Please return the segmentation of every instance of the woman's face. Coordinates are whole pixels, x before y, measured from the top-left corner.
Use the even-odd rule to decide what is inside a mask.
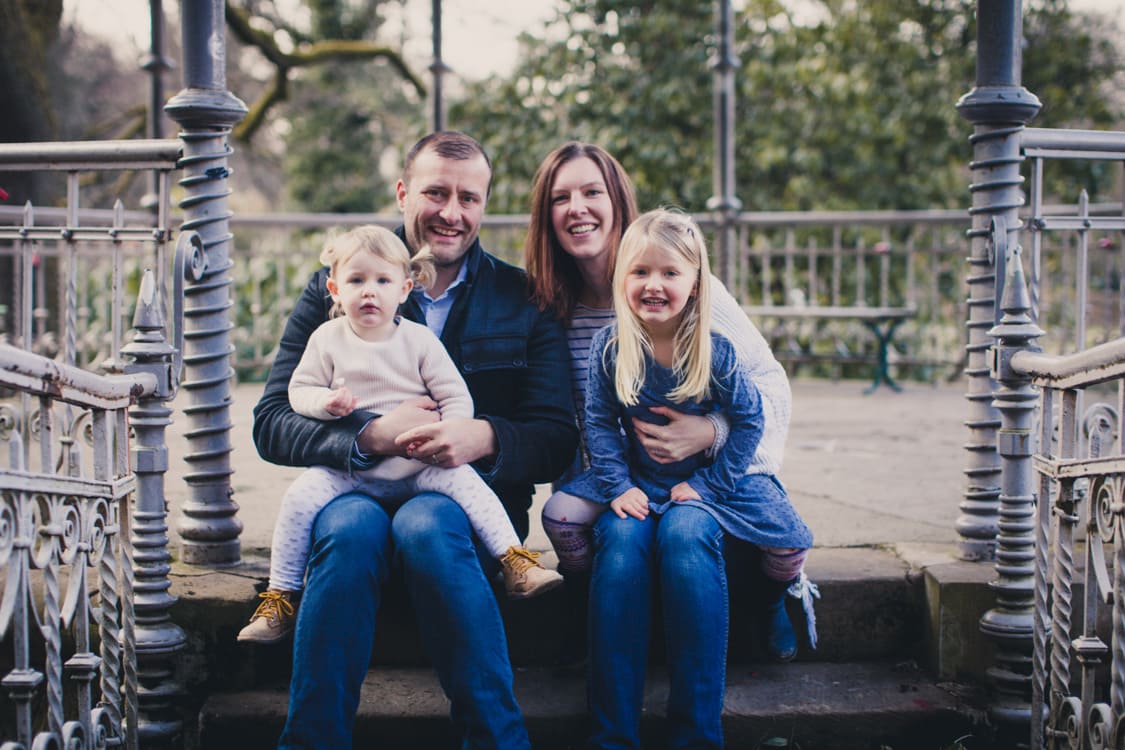
[[[563,164],[557,172],[550,192],[551,220],[554,231],[564,251],[578,260],[598,258],[609,249],[611,236],[614,230],[614,211],[605,180],[597,164],[589,157],[579,157]]]

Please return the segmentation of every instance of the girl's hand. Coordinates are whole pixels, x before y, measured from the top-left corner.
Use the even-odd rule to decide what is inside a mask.
[[[683,502],[687,500],[702,500],[701,496],[686,482],[681,482],[671,488],[670,495],[671,500],[678,502]]]
[[[341,417],[346,416],[354,411],[358,403],[358,399],[345,387],[340,387],[330,393],[325,405],[327,411],[335,416]]]
[[[640,488],[633,487],[611,501],[610,506],[620,519],[625,519],[628,515],[638,520],[645,520],[649,514],[648,497]]]
[[[638,440],[651,458],[658,463],[665,464],[677,462],[710,448],[715,441],[715,428],[707,417],[685,414],[665,406],[652,406],[649,411],[666,417],[670,422],[666,425],[658,425],[633,418],[633,424]]]

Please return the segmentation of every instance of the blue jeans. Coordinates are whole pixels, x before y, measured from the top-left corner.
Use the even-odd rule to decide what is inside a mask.
[[[464,512],[448,497],[431,493],[417,495],[391,514],[368,496],[352,492],[335,499],[321,511],[314,524],[305,590],[297,619],[288,717],[279,748],[350,750],[361,685],[370,663],[378,607],[393,564],[401,565],[423,640],[451,706],[451,717],[464,739],[464,749],[528,750],[531,746],[512,689],[513,680],[502,619],[485,571],[494,571],[496,564],[476,542]]]
[[[592,725],[591,748],[639,748],[645,675],[649,646],[653,595],[660,586],[670,687],[667,711],[668,748],[723,748],[721,717],[724,693],[729,604],[724,558],[724,531],[707,512],[691,506],[674,506],[661,516],[650,515],[645,521],[619,518],[609,509],[598,520],[594,528],[595,553],[590,598],[590,662],[588,692]]]

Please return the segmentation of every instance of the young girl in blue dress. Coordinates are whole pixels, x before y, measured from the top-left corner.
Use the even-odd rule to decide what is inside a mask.
[[[620,545],[611,557],[675,555],[658,528],[673,516],[691,517],[695,529],[709,528],[759,547],[764,574],[777,588],[770,604],[783,619],[787,642],[778,650],[791,659],[797,646],[784,611],[783,593],[800,573],[812,536],[774,475],[746,472],[763,435],[762,399],[728,339],[711,331],[711,300],[706,245],[700,228],[683,213],[661,209],[644,214],[629,226],[622,239],[612,282],[616,322],[599,331],[592,342],[585,399],[585,436],[592,467],[560,488],[572,503],[585,501],[598,531],[595,554],[600,560],[606,545]],[[693,605],[690,594],[664,580],[664,565],[657,563],[656,576],[663,590],[670,681],[669,718],[678,737],[721,746],[721,715],[725,669],[726,611],[704,611]],[[635,578],[614,576],[596,568],[592,601],[591,708],[594,721],[593,746],[599,746],[599,735],[631,736],[639,729],[639,692],[644,680],[644,660],[599,636],[598,618],[648,618],[645,612],[612,612],[617,606],[599,586],[631,586],[640,583]],[[663,406],[699,416],[722,410],[729,422],[729,435],[712,457],[702,452],[672,463],[655,462],[639,443],[633,419],[661,421],[650,409]],[[702,512],[709,520],[686,511],[687,506]],[[702,620],[712,620],[703,631],[696,625]],[[682,579],[683,569],[670,574]]]

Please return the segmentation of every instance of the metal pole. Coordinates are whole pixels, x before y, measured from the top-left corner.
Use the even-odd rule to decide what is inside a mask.
[[[231,256],[230,212],[227,206],[230,148],[227,142],[231,127],[246,115],[246,105],[226,89],[224,0],[186,0],[181,3],[185,88],[170,100],[164,109],[181,127],[184,198],[179,202],[184,214],[183,231],[195,230],[203,241],[204,257],[200,278],[187,285],[185,298],[186,371],[183,386],[189,397],[187,438],[189,471],[185,477],[189,491],[178,530],[182,540],[181,557],[187,563],[228,566],[240,562],[238,505],[232,501],[230,450],[231,361],[230,320]]]
[[[999,218],[1006,233],[1017,234],[1021,227],[1018,211],[1023,204],[1020,146],[1020,132],[1041,107],[1037,98],[1020,85],[1022,16],[1020,0],[990,0],[978,2],[976,87],[957,103],[958,112],[975,127],[970,140],[973,148],[971,193],[972,197],[970,237],[967,366],[969,413],[967,487],[956,524],[961,558],[968,560],[988,560],[995,554],[1000,488],[1000,467],[996,445],[1000,418],[992,402],[994,387],[986,356],[992,341],[989,331],[997,321],[997,269],[1004,261],[990,254],[989,230],[994,218]]]
[[[1001,743],[1005,747],[1023,746],[1031,737],[1032,648],[1035,611],[1035,566],[1036,514],[1032,460],[1034,415],[1038,396],[1029,376],[1011,367],[1011,358],[1018,351],[1039,351],[1034,341],[1044,333],[1030,317],[1031,301],[1024,279],[1020,248],[1014,247],[1009,256],[1003,243],[1006,233],[1002,225],[997,224],[995,253],[1008,256],[1002,321],[988,332],[998,341],[992,349],[992,375],[1000,385],[993,404],[1001,413],[1002,426],[998,434],[998,450],[1003,463],[996,556],[997,579],[990,583],[997,596],[997,605],[981,616],[981,630],[995,642],[995,665],[987,671],[997,691],[990,710],[996,730],[1008,741]]]
[[[446,122],[443,97],[443,75],[449,71],[442,59],[442,13],[441,0],[432,0],[432,34],[433,58],[430,69],[433,79],[433,131],[438,132],[446,129]]]
[[[162,113],[165,100],[163,77],[164,73],[172,68],[172,64],[165,55],[165,36],[164,15],[162,0],[150,0],[150,51],[141,64],[141,68],[150,74],[150,98],[147,116],[147,136],[151,139],[160,139],[164,137],[165,131]],[[159,172],[154,172],[152,191],[141,198],[141,206],[154,210],[157,208],[161,177]]]
[[[736,235],[737,215],[742,205],[736,196],[734,139],[735,133],[735,74],[740,63],[734,52],[734,30],[732,5],[730,0],[718,0],[715,13],[715,29],[718,46],[710,64],[713,71],[714,139],[713,195],[707,202],[707,208],[715,213],[717,226],[716,253],[718,275],[738,299],[739,293],[735,288]]]
[[[172,411],[167,405],[176,394],[175,349],[166,339],[162,300],[153,272],[147,270],[142,281],[134,321],[135,334],[133,342],[123,348],[122,353],[132,363],[126,366],[126,373],[150,372],[156,377],[156,392],[142,398],[128,411],[134,435],[131,460],[137,483],[135,509],[132,515],[130,543],[133,551],[136,648],[138,658],[139,708],[138,734],[144,748],[171,746],[183,731],[175,700],[184,691],[176,678],[176,662],[187,641],[184,632],[171,618],[170,609],[178,599],[170,594],[171,556],[168,549],[166,501],[163,482],[169,465],[165,433]]]

